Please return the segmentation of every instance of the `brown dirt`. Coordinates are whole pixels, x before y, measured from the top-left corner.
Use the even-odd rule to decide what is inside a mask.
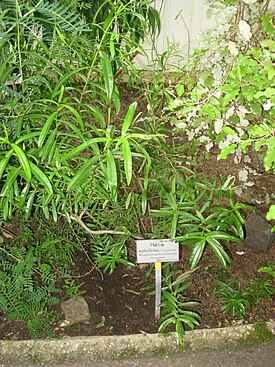
[[[58,337],[66,336],[109,335],[140,333],[153,333],[158,331],[158,323],[154,318],[154,297],[149,295],[142,289],[145,284],[143,278],[148,266],[127,267],[119,266],[111,276],[103,275],[95,269],[84,253],[77,253],[75,260],[75,266],[72,271],[79,283],[85,283],[80,289],[85,291],[84,297],[88,303],[92,314],[92,321],[88,324],[81,323],[62,329],[57,322],[53,327]],[[266,266],[268,262],[275,263],[275,243],[267,254],[257,253],[242,243],[233,243],[227,248],[232,261],[232,266],[225,270],[222,269],[213,253],[207,249],[197,269],[189,278],[194,282],[186,292],[186,300],[194,300],[202,302],[195,310],[200,313],[202,318],[199,328],[211,328],[229,326],[235,323],[248,323],[275,319],[275,311],[274,302],[262,299],[256,308],[248,308],[247,313],[244,319],[232,319],[230,315],[219,312],[221,304],[217,301],[218,295],[213,293],[215,277],[222,278],[225,283],[233,279],[240,281],[242,287],[246,286],[250,279],[264,280],[265,275],[257,271],[261,266]],[[274,196],[275,176],[264,172],[261,168],[254,166],[259,164],[252,154],[251,167],[257,169],[258,175],[251,174],[249,178],[254,182],[253,187],[244,190],[238,201],[255,205],[256,213],[264,216],[268,206],[265,202],[266,195]],[[232,156],[227,160],[217,162],[214,151],[208,161],[198,168],[211,180],[216,174],[225,175],[237,175],[239,169],[245,167],[244,163],[234,164]],[[6,319],[4,313],[0,311],[0,339],[25,339],[29,337],[25,322]],[[182,246],[181,251],[181,258],[179,262],[174,264],[174,268],[181,269],[182,273],[189,269],[188,261],[190,248]],[[57,313],[61,321],[64,317],[58,308]]]
[[[97,270],[91,270],[92,265],[84,254],[78,253],[76,261],[76,266],[73,272],[76,276],[81,276],[78,281],[85,284],[81,289],[85,291],[84,297],[88,303],[92,314],[92,318],[89,324],[80,323],[62,329],[58,324],[53,325],[57,336],[61,337],[66,336],[112,335],[139,333],[153,333],[158,331],[158,323],[154,319],[154,297],[142,290],[145,284],[142,279],[147,268],[142,266],[132,267],[119,266],[111,276],[104,276]],[[246,323],[275,319],[275,310],[274,303],[263,298],[256,308],[248,308],[247,313],[244,319],[232,319],[230,315],[219,312],[221,304],[217,301],[218,295],[213,293],[215,278],[220,277],[226,282],[234,279],[239,280],[242,286],[246,286],[251,278],[261,280],[266,276],[257,272],[259,267],[264,266],[269,262],[275,263],[275,246],[271,248],[267,254],[260,254],[240,243],[231,245],[228,250],[232,260],[232,265],[228,269],[223,270],[212,253],[208,249],[201,261],[199,269],[192,274],[190,279],[194,282],[186,292],[186,300],[196,300],[202,302],[195,310],[201,314],[202,318],[199,328],[212,328],[229,326],[233,324]],[[0,330],[2,339],[25,339],[29,337],[25,322],[8,320],[0,312],[0,319],[1,325]],[[188,269],[189,247],[182,247],[181,260],[173,265],[176,269],[181,269],[183,274]],[[58,311],[59,317],[63,318],[62,313]],[[237,252],[245,252],[238,256]]]

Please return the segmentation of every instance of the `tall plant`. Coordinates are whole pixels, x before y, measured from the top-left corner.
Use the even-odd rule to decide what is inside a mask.
[[[120,130],[115,127],[115,115],[120,111],[120,102],[115,80],[113,61],[120,65],[127,59],[127,55],[141,49],[138,42],[142,39],[142,35],[130,36],[134,28],[130,27],[126,35],[126,24],[122,27],[124,20],[129,26],[137,17],[145,30],[146,18],[137,11],[149,9],[149,4],[132,1],[119,1],[115,4],[105,1],[95,12],[92,23],[78,11],[74,12],[72,5],[61,2],[50,3],[42,1],[2,1],[1,26],[2,35],[1,50],[1,101],[2,119],[0,141],[0,177],[2,184],[0,199],[4,219],[10,218],[16,209],[25,211],[27,220],[34,210],[42,209],[46,219],[52,215],[55,221],[60,214],[66,215],[68,220],[74,219],[83,225],[83,216],[93,205],[113,203],[117,200],[119,183],[125,179],[127,185],[131,184],[133,163],[142,165],[144,171],[147,175],[151,160],[141,142],[154,137],[147,134],[131,132],[130,128],[136,109],[136,102],[130,106]],[[112,40],[114,36],[114,29],[124,34],[123,42],[115,44]],[[109,7],[108,21],[104,20],[100,12]],[[157,23],[151,22],[149,27],[154,28]],[[78,8],[85,4],[78,1]],[[152,11],[157,22],[157,13]],[[128,65],[132,65],[130,59]]]

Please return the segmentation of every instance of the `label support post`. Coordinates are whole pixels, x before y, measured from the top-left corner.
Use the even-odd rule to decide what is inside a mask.
[[[161,295],[162,286],[161,283],[161,273],[162,263],[160,262],[155,262],[155,318],[156,320],[160,319],[160,313]]]

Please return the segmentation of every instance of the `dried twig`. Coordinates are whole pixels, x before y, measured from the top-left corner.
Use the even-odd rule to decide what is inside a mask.
[[[82,221],[81,216],[71,215],[70,218],[75,221],[83,227],[89,234],[94,235],[106,234],[121,235],[129,235],[129,233],[122,231],[108,230],[110,229],[104,230],[92,230]]]

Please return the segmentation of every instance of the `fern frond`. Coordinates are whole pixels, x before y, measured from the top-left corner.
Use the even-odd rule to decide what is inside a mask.
[[[43,15],[43,21],[52,23],[56,26],[59,26],[62,30],[67,32],[69,31],[75,34],[79,33],[85,30],[88,30],[85,20],[75,9],[73,10],[67,5],[63,4],[58,1],[53,2],[43,1],[36,10]]]

